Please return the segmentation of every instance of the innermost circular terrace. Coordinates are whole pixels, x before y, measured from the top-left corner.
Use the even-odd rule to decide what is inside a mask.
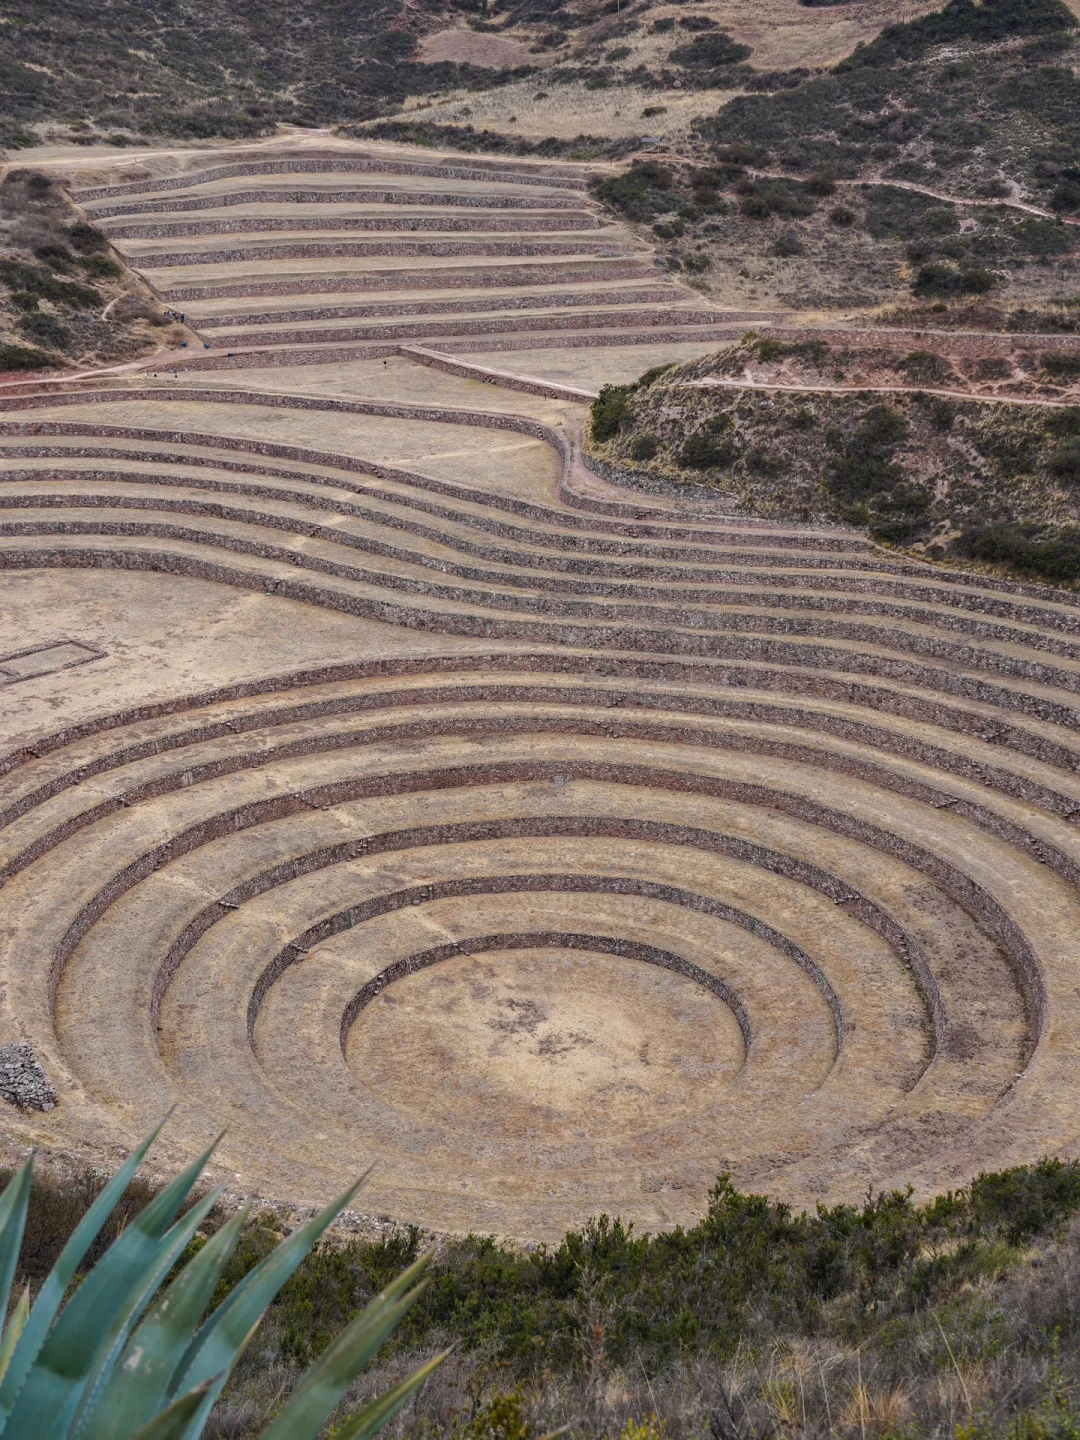
[[[398,1110],[444,1125],[484,1132],[495,1146],[530,1136],[542,1144],[555,1132],[562,1141],[596,1142],[607,1135],[668,1125],[689,1104],[696,1106],[704,1093],[720,1095],[741,1068],[744,1050],[739,1027],[732,1013],[711,990],[678,973],[607,953],[540,946],[457,955],[381,990],[360,1015],[350,1034],[347,1059],[355,1082]]]

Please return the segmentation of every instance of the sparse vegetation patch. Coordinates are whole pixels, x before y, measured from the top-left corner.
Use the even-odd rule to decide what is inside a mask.
[[[816,339],[785,341],[773,336],[748,336],[743,342],[700,361],[672,368],[645,384],[618,387],[617,413],[604,395],[594,408],[591,441],[598,456],[615,465],[643,465],[657,480],[713,484],[754,514],[790,520],[830,519],[867,528],[875,539],[942,557],[950,555],[1006,563],[1006,554],[1023,555],[1024,574],[1042,573],[1051,580],[1080,578],[1066,574],[1080,516],[1080,405],[1053,407],[985,403],[950,393],[965,388],[988,362],[959,362],[933,350],[857,352]],[[1070,353],[1047,352],[1030,360],[1064,387],[1080,379],[1080,361]],[[842,385],[861,366],[889,381],[887,394]],[[777,381],[792,390],[748,389],[708,383],[746,376],[766,385]]]

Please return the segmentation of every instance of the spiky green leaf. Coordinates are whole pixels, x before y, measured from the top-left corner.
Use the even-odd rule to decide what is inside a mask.
[[[21,1292],[0,1342],[0,1379],[5,1374],[16,1345],[25,1327],[30,1309],[30,1288],[27,1284]]]
[[[344,1424],[334,1432],[334,1440],[368,1440],[389,1422],[450,1353],[449,1349],[435,1357],[375,1400],[352,1415]]]
[[[43,1285],[33,1306],[22,1334],[0,1383],[0,1433],[4,1429],[25,1380],[40,1351],[59,1306],[85,1255],[126,1189],[134,1174],[164,1125],[164,1120],[132,1153],[103,1189],[76,1227]]]
[[[173,1375],[184,1354],[212,1296],[237,1241],[248,1214],[246,1207],[211,1237],[164,1292],[131,1337],[83,1431],[83,1440],[125,1440],[149,1420],[164,1404]]]
[[[419,1285],[394,1303],[379,1294],[344,1330],[305,1375],[282,1411],[264,1435],[263,1440],[314,1440],[323,1423],[357,1375],[374,1356],[386,1338],[413,1305],[425,1286]]]
[[[200,1440],[209,1416],[227,1381],[230,1371],[225,1371],[213,1379],[207,1384],[201,1405],[192,1416],[187,1430],[184,1434],[183,1440]],[[261,1315],[237,1349],[233,1361],[233,1365],[250,1342],[259,1327]]]
[[[210,1376],[228,1371],[246,1337],[279,1291],[337,1215],[350,1203],[370,1171],[314,1218],[287,1238],[239,1283],[207,1320],[192,1342],[174,1377],[172,1393],[201,1383]]]
[[[181,1224],[169,1228],[213,1151],[211,1147],[157,1195],[117,1238],[80,1286],[48,1334],[18,1396],[8,1422],[16,1434],[34,1435],[34,1440],[64,1440],[84,1400],[91,1398],[107,1367],[116,1358],[135,1320],[210,1208],[206,1201],[194,1208]]]
[[[165,1410],[160,1412],[145,1425],[131,1436],[131,1440],[184,1440],[189,1433],[192,1421],[202,1407],[205,1395],[214,1382],[208,1382],[202,1386],[183,1395]]]
[[[31,1155],[5,1188],[0,1198],[0,1316],[6,1314],[10,1297],[10,1292],[21,1247],[31,1187],[33,1159]]]
[[[70,1433],[73,1440],[82,1440],[84,1429],[90,1420],[123,1349],[130,1331],[169,1272],[180,1258],[198,1228],[217,1202],[226,1187],[222,1185],[212,1191],[185,1216],[174,1224],[162,1239],[160,1250],[137,1293],[130,1294],[125,1312],[118,1316],[108,1346],[102,1350],[83,1391],[76,1413],[76,1422]]]

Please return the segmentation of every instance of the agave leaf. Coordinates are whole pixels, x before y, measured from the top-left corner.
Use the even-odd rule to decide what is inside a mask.
[[[189,1433],[191,1422],[201,1409],[206,1392],[214,1382],[207,1383],[183,1395],[165,1410],[158,1413],[144,1426],[131,1436],[131,1440],[182,1440]]]
[[[130,1328],[148,1299],[181,1252],[213,1202],[209,1196],[178,1224],[169,1228],[213,1150],[212,1146],[148,1204],[134,1222],[125,1228],[83,1281],[49,1332],[14,1404],[8,1421],[14,1432],[34,1436],[34,1440],[63,1440],[84,1398],[91,1396],[106,1367],[115,1360]]]
[[[304,1226],[293,1232],[237,1285],[211,1315],[194,1338],[176,1371],[170,1388],[172,1393],[201,1383],[210,1376],[227,1372],[234,1362],[239,1349],[270,1303],[332,1221],[350,1202],[367,1178],[370,1171]]]
[[[0,1316],[6,1314],[19,1253],[21,1247],[31,1187],[33,1159],[31,1155],[5,1188],[0,1198]]]
[[[0,1433],[4,1429],[24,1381],[40,1350],[65,1293],[86,1253],[127,1187],[132,1177],[164,1125],[164,1120],[132,1153],[103,1189],[77,1226],[42,1286],[0,1385]]]
[[[162,1240],[160,1249],[138,1290],[128,1297],[126,1313],[119,1315],[112,1329],[108,1345],[102,1350],[87,1382],[83,1387],[76,1413],[76,1421],[70,1432],[73,1440],[79,1440],[114,1369],[132,1327],[169,1272],[180,1258],[198,1228],[217,1202],[226,1187],[222,1184],[211,1192],[170,1228]]]
[[[205,1387],[195,1387],[204,1391],[202,1403],[192,1416],[187,1429],[184,1433],[183,1440],[200,1440],[211,1411],[226,1384],[231,1371],[226,1371],[206,1383]],[[233,1363],[242,1354],[253,1337],[261,1322],[261,1315],[237,1348]]]
[[[422,1366],[375,1400],[355,1413],[339,1428],[334,1430],[334,1440],[367,1440],[392,1419],[414,1393],[451,1352],[447,1349]],[[305,1436],[305,1432],[297,1431],[295,1440]],[[287,1440],[294,1439],[291,1434]]]
[[[30,1288],[28,1284],[22,1290],[0,1343],[0,1379],[6,1371],[17,1343],[25,1327],[30,1308]]]
[[[212,1236],[163,1293],[131,1337],[120,1360],[110,1376],[88,1422],[82,1432],[83,1440],[127,1440],[140,1426],[146,1424],[164,1403],[170,1380],[199,1323],[239,1237],[248,1213],[246,1207]]]
[[[424,1287],[422,1283],[397,1302],[387,1302],[382,1295],[377,1296],[346,1328],[308,1371],[280,1414],[265,1433],[263,1440],[314,1440],[323,1423],[357,1375],[374,1356],[386,1338],[416,1301]]]

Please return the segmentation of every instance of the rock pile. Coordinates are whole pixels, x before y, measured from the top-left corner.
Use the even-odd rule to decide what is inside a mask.
[[[47,1076],[38,1062],[30,1045],[22,1043],[0,1046],[0,1095],[4,1100],[21,1108],[48,1111],[54,1108],[57,1103],[57,1096]]]

